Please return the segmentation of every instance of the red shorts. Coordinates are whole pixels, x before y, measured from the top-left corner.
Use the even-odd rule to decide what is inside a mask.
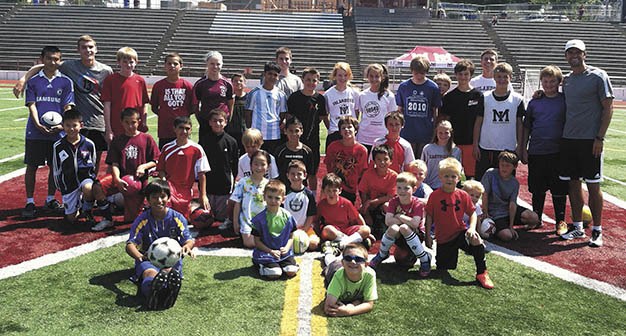
[[[341,228],[338,227],[333,225],[327,225],[324,227],[329,226],[334,227],[334,228],[343,233],[349,236],[359,231],[359,229],[363,226],[361,225],[354,225]]]
[[[457,145],[461,151],[462,155],[462,168],[463,166],[465,176],[475,176],[476,161],[473,155],[473,145]]]
[[[170,191],[171,195],[170,200],[171,208],[183,214],[185,218],[189,219],[190,213],[190,203],[192,199],[192,189],[188,187],[181,186],[177,187],[175,185],[168,181],[170,187]]]

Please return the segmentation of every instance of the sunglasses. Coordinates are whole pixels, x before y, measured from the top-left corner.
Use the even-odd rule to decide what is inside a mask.
[[[360,256],[347,255],[343,255],[343,260],[347,262],[351,262],[353,261],[359,264],[361,263],[365,263],[367,260],[364,258]]]

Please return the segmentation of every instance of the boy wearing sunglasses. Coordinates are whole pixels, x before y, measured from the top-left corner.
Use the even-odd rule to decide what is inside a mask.
[[[325,277],[325,284],[327,291],[324,307],[324,311],[326,315],[332,317],[357,315],[369,312],[374,308],[374,301],[378,299],[376,283],[376,274],[374,270],[367,266],[367,261],[368,253],[364,246],[360,244],[351,243],[345,246],[341,260],[336,260],[327,267]]]

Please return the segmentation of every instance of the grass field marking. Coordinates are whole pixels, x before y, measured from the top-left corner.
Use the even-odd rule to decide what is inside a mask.
[[[115,245],[128,239],[128,232],[122,233],[106,237],[81,245],[64,250],[49,254],[14,265],[11,265],[0,269],[0,280],[20,275],[30,271],[59,263],[97,250]]]
[[[0,163],[4,163],[10,161],[20,158],[24,156],[24,153],[22,153],[6,158],[0,160]]]
[[[195,247],[194,251],[197,256],[218,256],[223,257],[221,256],[230,257],[252,257],[252,250],[248,249],[238,248],[215,248],[199,247]]]
[[[313,260],[312,265],[312,284],[311,296],[312,304],[310,309],[315,309],[319,303],[323,301],[325,297],[324,279],[320,275],[322,271],[320,260]],[[328,322],[326,317],[323,313],[323,311],[317,311],[311,315],[311,329],[310,336],[326,336],[328,333],[327,326]]]
[[[3,112],[12,110],[16,110],[26,108],[25,106],[20,106],[18,107],[13,107],[0,109],[0,112]],[[24,119],[26,119],[25,117]]]
[[[25,174],[26,168],[24,168],[26,167],[22,168],[4,175],[1,175],[0,178],[0,183],[2,183],[14,178],[21,176]]]
[[[626,134],[626,131],[623,131],[612,128],[609,128],[608,131],[614,132],[622,134]]]
[[[612,182],[619,184],[623,186],[626,186],[626,183],[616,179],[610,178],[612,177],[604,176],[604,178]]]
[[[297,331],[297,335],[311,335],[311,320],[312,298],[312,292],[313,288],[312,283],[313,272],[312,274],[313,264],[313,258],[311,254],[305,254],[300,259],[300,285],[297,312],[298,324]]]
[[[287,280],[284,292],[284,299],[280,329],[280,335],[282,336],[301,335],[298,333],[299,323],[298,313],[299,307],[300,285],[300,280],[302,276],[302,272],[297,272],[296,276]],[[296,261],[299,265],[303,258],[297,257]]]
[[[487,249],[492,253],[544,273],[552,275],[560,279],[585,287],[621,300],[626,302],[626,290],[601,281],[586,277],[534,258],[525,256],[515,251],[514,251],[486,241]]]

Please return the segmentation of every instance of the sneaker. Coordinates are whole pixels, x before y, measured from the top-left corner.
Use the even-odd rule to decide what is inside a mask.
[[[592,234],[591,238],[589,242],[589,246],[594,247],[600,247],[603,245],[602,232],[603,231],[596,230],[592,230]]]
[[[561,235],[561,238],[564,240],[570,240],[582,238],[585,238],[586,236],[585,232],[581,230],[577,229],[573,229],[573,230],[568,232],[568,233]]]
[[[421,258],[420,261],[420,266],[419,273],[421,277],[426,277],[430,274],[431,268],[431,263],[432,257],[430,253],[426,251],[425,252],[427,257],[427,261],[421,261]]]
[[[218,227],[219,230],[223,231],[230,230],[232,231],[233,229],[233,224],[231,220],[230,219],[226,219],[225,221],[221,223]]]
[[[341,253],[339,242],[331,241],[325,241],[322,246],[322,253],[325,254],[332,254],[335,256],[339,256]]]
[[[476,279],[483,288],[488,289],[493,289],[494,287],[494,285],[492,281],[489,276],[487,271],[483,272],[485,273],[478,274],[476,275]]]
[[[388,258],[388,256],[383,256],[379,253],[377,253],[369,262],[369,266],[374,269],[376,269],[384,260]]]
[[[556,225],[556,234],[559,236],[566,234],[568,230],[568,226],[566,222],[564,221],[559,221]]]
[[[179,271],[176,269],[171,269],[167,276],[167,292],[166,290],[162,299],[160,307],[162,309],[167,309],[171,307],[175,304],[177,298],[182,284],[182,278]]]
[[[35,217],[35,204],[33,203],[27,203],[21,214],[23,218],[28,219],[36,218]]]
[[[90,226],[96,225],[97,222],[96,221],[92,213],[90,212],[84,212],[83,214],[82,212],[80,217],[85,218],[85,221],[87,225],[92,225]]]
[[[149,310],[155,310],[159,309],[159,303],[161,295],[164,291],[168,282],[168,273],[162,269],[152,281],[152,287],[149,295],[146,302],[146,308]]]
[[[45,207],[48,210],[56,213],[60,213],[64,212],[64,210],[63,205],[60,204],[58,200],[54,199],[53,200],[46,202]]]
[[[114,225],[113,221],[106,219],[105,219],[100,222],[92,227],[91,228],[92,231],[96,231],[97,232],[102,231],[106,229],[114,226]]]

